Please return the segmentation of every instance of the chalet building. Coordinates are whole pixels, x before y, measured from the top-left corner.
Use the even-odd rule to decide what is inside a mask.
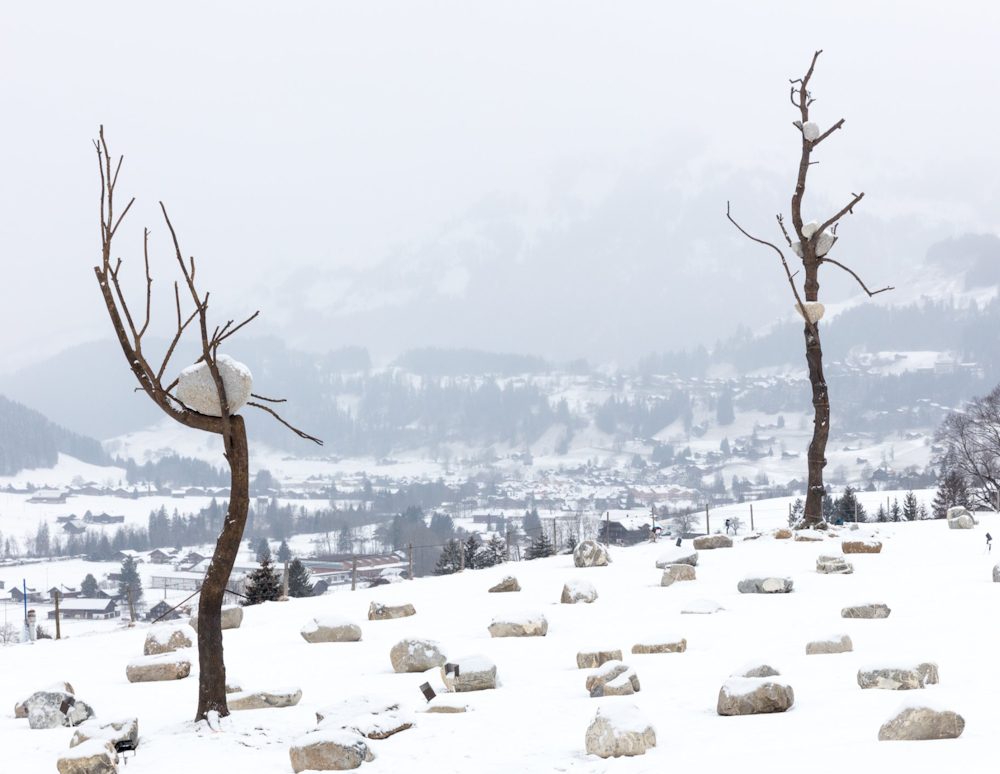
[[[62,619],[108,619],[120,617],[116,601],[112,599],[90,598],[75,598],[66,600],[60,603],[59,614]],[[47,613],[48,619],[55,619],[56,613],[54,609]]]
[[[151,607],[148,611],[145,617],[147,621],[166,620],[175,620],[181,618],[181,614],[171,605],[166,600],[161,600]]]
[[[84,516],[84,522],[90,524],[109,524],[124,523],[125,519],[124,515],[110,515],[106,513],[97,514],[93,514],[88,511]]]
[[[148,556],[150,564],[164,564],[168,563],[172,560],[172,556],[161,549],[158,548],[151,551]]]
[[[28,587],[27,592],[27,601],[30,603],[43,603],[45,600],[44,594],[36,589]],[[19,604],[24,602],[25,596],[20,586],[13,586],[9,595],[12,602]]]
[[[58,490],[41,489],[34,492],[32,496],[25,501],[29,503],[48,504],[65,504],[67,496],[66,491]]]
[[[80,591],[79,589],[62,585],[50,587],[47,593],[50,599],[53,601],[58,593],[60,601],[67,599],[76,598],[80,596]]]
[[[598,540],[603,543],[614,545],[633,545],[649,538],[650,530],[650,519],[648,513],[641,516],[632,516],[627,513],[613,518],[601,519],[598,533]]]
[[[87,531],[87,527],[81,524],[76,523],[72,521],[67,521],[62,526],[62,531],[69,535],[79,535],[84,533]]]

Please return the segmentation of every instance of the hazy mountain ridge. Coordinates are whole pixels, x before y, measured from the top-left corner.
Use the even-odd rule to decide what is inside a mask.
[[[60,452],[94,464],[110,464],[110,459],[98,441],[72,432],[48,420],[44,415],[0,395],[0,475],[13,475],[24,469],[53,467],[56,463]]]

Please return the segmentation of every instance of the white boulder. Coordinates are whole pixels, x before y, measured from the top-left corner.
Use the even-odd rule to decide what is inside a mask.
[[[217,388],[207,364],[202,362],[184,369],[179,373],[175,396],[187,407],[201,414],[212,416],[221,416],[221,410]],[[248,367],[226,355],[219,355],[216,361],[223,384],[230,414],[234,414],[250,399],[253,379]]]

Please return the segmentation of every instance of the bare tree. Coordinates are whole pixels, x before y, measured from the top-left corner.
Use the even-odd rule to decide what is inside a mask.
[[[232,319],[210,331],[208,319],[209,292],[201,293],[196,287],[196,265],[193,257],[184,258],[174,229],[162,201],[160,206],[184,283],[174,282],[173,293],[176,310],[176,329],[158,365],[154,366],[143,349],[144,337],[150,329],[153,279],[150,269],[149,230],[144,229],[145,303],[141,318],[131,312],[120,282],[122,258],[112,261],[112,241],[135,199],[131,199],[119,215],[115,211],[115,192],[123,156],[113,165],[102,127],[95,145],[100,169],[101,191],[100,213],[102,252],[100,265],[93,268],[119,344],[140,388],[168,416],[186,426],[221,436],[231,475],[229,508],[201,589],[198,610],[199,691],[196,720],[207,719],[212,712],[222,716],[229,714],[226,698],[221,617],[223,597],[240,545],[248,513],[249,497],[248,444],[243,416],[231,413],[218,361],[219,346],[259,315],[255,312],[236,325]],[[218,395],[219,416],[202,414],[184,405],[174,394],[178,379],[164,386],[163,380],[173,353],[193,322],[199,334],[201,354],[197,362],[206,364]],[[291,426],[266,404],[284,402],[254,394],[247,405],[267,412],[302,438],[321,444],[320,440]],[[183,312],[182,295],[190,295],[194,310]]]
[[[1000,511],[1000,385],[985,396],[975,398],[958,411],[951,412],[941,424],[935,436],[935,441],[944,447],[944,453],[939,461],[943,476],[956,473],[962,477],[971,497],[973,505]]]
[[[823,309],[819,301],[819,268],[825,264],[831,264],[850,274],[870,297],[894,288],[888,286],[871,291],[856,272],[843,263],[829,257],[828,253],[838,241],[837,229],[842,217],[852,213],[854,208],[864,197],[864,193],[852,194],[849,203],[821,223],[803,221],[802,208],[809,170],[816,162],[810,157],[816,148],[844,125],[846,119],[840,119],[823,132],[810,118],[810,107],[815,101],[809,88],[817,60],[822,51],[815,51],[805,76],[790,81],[790,98],[800,117],[792,123],[801,139],[801,152],[797,178],[791,204],[792,236],[787,230],[783,216],[777,214],[777,222],[788,248],[800,258],[804,272],[803,291],[801,295],[795,280],[798,271],[792,272],[782,250],[774,243],[751,235],[733,218],[727,201],[727,218],[746,238],[772,249],[778,254],[795,300],[795,307],[804,318],[805,350],[814,408],[814,430],[807,457],[808,475],[806,501],[803,516],[796,525],[797,529],[824,525],[822,502],[825,493],[823,470],[826,464],[825,452],[830,430],[830,404],[826,381],[823,372],[823,358],[819,330]]]

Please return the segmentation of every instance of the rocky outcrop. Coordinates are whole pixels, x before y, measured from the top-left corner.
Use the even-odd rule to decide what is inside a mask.
[[[591,669],[599,667],[609,661],[620,661],[622,658],[622,651],[617,648],[612,650],[600,650],[584,651],[578,652],[576,657],[577,667],[581,669]]]
[[[118,757],[113,744],[105,740],[93,739],[71,748],[57,760],[57,769],[60,774],[118,774]]]
[[[432,668],[441,666],[446,662],[446,658],[437,642],[425,639],[407,638],[399,642],[390,649],[390,658],[394,672],[399,673],[422,672]]]
[[[362,634],[361,628],[355,623],[337,616],[318,616],[302,628],[300,632],[302,637],[309,643],[356,642],[361,640]]]
[[[687,643],[686,638],[663,638],[665,639],[654,641],[648,641],[644,643],[638,643],[634,645],[630,651],[634,654],[650,654],[673,653],[680,653],[686,651]]]
[[[611,560],[607,547],[593,540],[584,540],[575,547],[573,554],[575,566],[579,568],[605,566],[609,564]]]
[[[493,689],[497,688],[497,672],[495,664],[485,656],[467,656],[453,662],[459,667],[457,676],[454,672],[447,672],[445,667],[441,667],[442,680],[450,692],[467,692]]]
[[[667,553],[662,555],[656,562],[655,566],[659,569],[666,569],[669,565],[684,564],[689,565],[693,567],[697,565],[698,559],[698,552],[692,550],[678,547]]]
[[[793,589],[793,582],[791,578],[771,577],[757,577],[755,578],[747,578],[738,582],[737,589],[741,593],[776,594],[790,593]]]
[[[899,713],[881,726],[878,736],[880,741],[923,740],[953,739],[959,737],[964,729],[965,722],[962,716],[952,711],[941,711],[925,707],[914,707],[903,708]]]
[[[881,552],[882,548],[882,543],[877,540],[870,539],[868,540],[843,540],[841,544],[843,554],[876,554]]]
[[[822,555],[817,558],[816,565],[816,572],[822,574],[849,574],[853,573],[853,565],[845,560],[842,556],[826,555]]]
[[[114,745],[127,743],[131,749],[137,749],[139,740],[138,719],[133,717],[109,721],[89,720],[78,726],[70,742],[70,747],[75,747],[91,739],[97,739],[108,742]]]
[[[718,534],[714,535],[707,535],[694,538],[693,543],[693,547],[697,550],[710,550],[722,548],[731,548],[733,544],[732,538],[725,535]]]
[[[126,667],[126,674],[129,682],[167,681],[182,679],[188,677],[191,671],[191,662],[190,651],[177,651],[175,652],[133,659]]]
[[[720,690],[717,705],[717,714],[726,716],[760,714],[784,712],[794,704],[794,692],[788,684],[768,677],[762,678],[731,678],[725,682]]]
[[[844,618],[861,619],[883,619],[888,617],[892,610],[886,605],[882,603],[870,603],[866,604],[846,607],[841,610],[841,615]]]
[[[371,762],[375,758],[363,736],[353,731],[342,729],[319,729],[297,739],[291,746],[289,752],[293,772],[312,771],[347,770],[358,768],[365,762]]]
[[[528,614],[501,616],[494,618],[488,629],[492,637],[520,637],[543,636],[547,635],[548,625],[546,618],[541,613],[526,613]]]
[[[518,592],[522,590],[516,578],[517,577],[507,575],[500,582],[488,589],[490,593]]]
[[[596,589],[590,582],[578,580],[573,580],[565,583],[561,595],[560,602],[564,604],[590,603],[594,602],[599,597]]]
[[[655,729],[634,705],[613,704],[600,707],[587,730],[585,738],[586,753],[604,758],[641,755],[656,745]]]
[[[608,661],[600,667],[594,670],[586,677],[585,686],[591,697],[597,697],[617,695],[630,695],[640,690],[640,685],[636,673],[632,668],[620,661]]]
[[[806,655],[846,653],[845,652],[853,652],[853,644],[851,638],[846,634],[842,634],[824,639],[809,642],[806,646]]]
[[[862,689],[904,690],[922,689],[929,684],[935,684],[939,682],[938,666],[932,662],[924,662],[911,666],[897,666],[859,670],[857,674],[857,682]]]
[[[156,655],[193,647],[193,642],[189,634],[190,628],[183,625],[154,626],[147,634],[144,645],[144,655]]]
[[[403,605],[393,606],[372,602],[369,607],[368,616],[368,620],[386,620],[395,619],[412,616],[416,613],[414,606],[408,603]]]
[[[227,695],[228,708],[233,711],[289,707],[298,704],[302,695],[301,689],[293,688],[270,691],[245,691]]]
[[[678,581],[692,581],[696,579],[696,571],[693,565],[684,563],[682,564],[673,564],[665,566],[661,579],[660,586],[669,586]]]

